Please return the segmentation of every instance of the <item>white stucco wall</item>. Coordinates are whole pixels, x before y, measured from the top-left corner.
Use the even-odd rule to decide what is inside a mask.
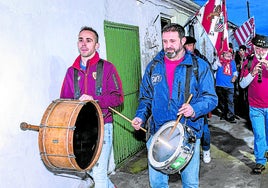
[[[98,31],[100,38],[100,53],[103,58],[106,58],[105,43],[103,25],[104,20],[131,25],[139,26],[140,30],[140,35],[142,66],[142,70],[154,54],[161,49],[160,21],[159,19],[154,22],[160,12],[173,16],[178,13],[175,9],[170,9],[150,3],[149,1],[139,4],[134,0],[100,0],[96,1],[88,0],[76,0],[78,1],[66,0],[49,1],[41,0],[28,0],[24,1],[18,0],[0,0],[0,52],[1,67],[0,72],[1,101],[0,106],[0,169],[1,173],[0,178],[0,187],[7,188],[41,188],[78,187],[80,180],[72,179],[54,175],[46,169],[40,158],[38,144],[38,132],[34,131],[22,131],[19,124],[24,121],[34,125],[39,125],[42,117],[48,105],[54,100],[58,98],[63,78],[67,67],[71,65],[78,54],[76,46],[77,37],[80,27],[86,25],[91,26]],[[154,47],[150,49],[147,47]]]

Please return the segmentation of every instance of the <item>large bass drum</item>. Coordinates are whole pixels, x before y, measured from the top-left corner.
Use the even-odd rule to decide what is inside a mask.
[[[104,124],[101,110],[98,104],[94,101],[88,101],[84,102],[73,100],[63,100],[59,99],[52,102],[46,110],[42,118],[39,130],[39,146],[41,158],[47,168],[56,171],[67,170],[83,172],[91,169],[97,161],[100,155],[103,143],[104,129]]]
[[[180,124],[179,122],[174,130],[173,128],[176,122],[174,121],[170,121],[163,125],[155,134],[152,139],[150,147],[149,146],[148,156],[150,164],[156,169],[161,171],[167,174],[173,174],[180,171],[188,164],[191,159],[194,152],[195,142],[195,137],[191,129],[185,125]]]

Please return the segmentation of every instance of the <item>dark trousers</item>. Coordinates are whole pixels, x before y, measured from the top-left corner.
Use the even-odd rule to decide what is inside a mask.
[[[217,107],[222,113],[221,117],[225,119],[228,118],[230,118],[234,116],[234,88],[229,88],[216,86],[216,91],[218,98],[218,105]]]
[[[204,127],[203,134],[201,138],[201,144],[203,151],[208,151],[210,148],[210,132],[209,128],[208,121],[207,117],[205,117],[204,122]]]

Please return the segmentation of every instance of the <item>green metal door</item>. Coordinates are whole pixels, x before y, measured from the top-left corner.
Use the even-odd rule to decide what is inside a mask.
[[[139,88],[141,77],[141,69],[140,71],[141,64],[140,59],[139,36],[139,27],[121,24],[104,21],[104,28],[106,44],[107,58],[110,61],[115,65],[119,73],[120,77],[122,81],[124,93],[124,104],[122,107],[115,109],[118,111],[124,116],[131,120],[132,120],[135,115],[136,107],[137,109]],[[145,133],[142,133],[142,131],[135,131],[132,127],[130,122],[124,118],[119,115],[115,113],[114,116],[114,150],[115,162],[117,166],[119,165],[134,154],[141,150],[144,146]]]

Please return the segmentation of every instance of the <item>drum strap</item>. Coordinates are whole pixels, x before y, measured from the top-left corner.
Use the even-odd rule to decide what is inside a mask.
[[[190,76],[192,72],[192,66],[187,66],[186,75],[185,90],[185,97],[184,95],[185,101],[186,101],[190,95]]]
[[[102,91],[102,85],[103,69],[103,63],[104,63],[102,59],[100,59],[97,65],[97,71],[96,86],[96,95],[99,96],[101,95]]]
[[[196,59],[195,55],[192,54],[192,56],[193,66],[187,66],[186,75],[185,91],[185,95],[184,97],[186,101],[189,98],[190,94],[190,80],[192,71],[192,69],[194,73],[197,81],[198,83],[198,66],[197,57]]]
[[[193,68],[193,69],[197,82],[199,81],[199,76],[198,73],[199,75],[198,70],[198,64],[196,56],[192,54]]]
[[[97,69],[96,86],[96,95],[101,95],[102,91],[102,85],[103,65],[104,61],[101,59],[100,59],[97,64]],[[79,98],[81,94],[80,95],[80,90],[78,82],[79,82],[78,71],[77,69],[74,69],[74,99],[78,99]]]
[[[78,83],[79,80],[78,75],[78,70],[76,69],[74,69],[74,99],[78,99],[80,96],[80,89]]]

